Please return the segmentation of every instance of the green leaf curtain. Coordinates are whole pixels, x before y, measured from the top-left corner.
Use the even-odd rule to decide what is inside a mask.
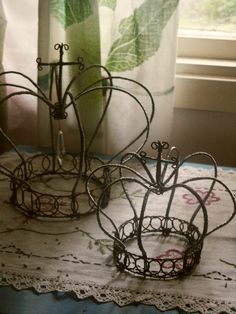
[[[36,0],[22,0],[15,2],[14,23],[8,15],[7,18],[9,27],[15,27],[15,43],[18,43],[18,54],[26,52],[25,57],[21,57],[22,63],[26,64],[26,58],[35,54],[45,62],[51,62],[57,58],[58,54],[53,48],[56,43],[66,43],[71,47],[65,54],[66,61],[77,60],[78,57],[83,58],[86,67],[95,64],[103,64],[114,76],[125,77],[138,81],[146,86],[155,98],[156,106],[155,118],[152,124],[149,142],[159,139],[168,141],[171,127],[174,98],[174,72],[175,68],[178,0]],[[106,120],[99,134],[96,145],[106,153],[110,153],[124,144],[128,136],[142,124],[143,115],[135,111],[131,100],[122,93],[113,93],[112,105],[107,114]],[[83,103],[80,109],[86,134],[89,134],[96,124],[103,111],[104,105],[104,96],[101,91],[97,91],[83,98]],[[49,121],[47,121],[48,109],[39,102],[37,112],[31,110],[30,121],[34,120],[34,127],[37,133],[31,141],[33,145],[38,140],[40,145],[48,145],[48,137]],[[70,118],[58,125],[65,133],[68,146],[73,148],[76,141],[75,120],[73,112],[69,112]],[[24,38],[17,38],[17,29],[20,25],[16,21],[17,14],[20,14],[19,1],[24,10],[24,20],[37,43],[32,44]],[[148,108],[148,96],[132,84],[121,79],[116,84],[136,94],[140,101]],[[76,93],[95,80],[103,77],[102,71],[98,69],[88,73],[74,88]],[[39,73],[38,82],[45,91],[48,89],[48,71],[46,67]],[[24,70],[29,71],[30,67],[34,79],[37,74],[34,59],[28,59]],[[78,69],[74,68],[65,71],[64,83],[68,82]],[[37,13],[38,18],[31,22],[26,16]],[[10,50],[6,40],[4,46],[5,52],[12,51],[13,43]],[[13,128],[23,127],[26,131],[27,127],[23,121]],[[10,6],[10,1],[3,1],[5,6]],[[3,67],[8,66],[7,57]],[[1,25],[0,37],[4,29]],[[14,66],[19,67],[18,60]]]
[[[50,0],[45,5],[45,1],[40,1],[40,19],[39,54],[52,60],[56,56],[53,47],[56,42],[65,42],[71,46],[67,55],[68,59],[74,60],[79,56],[83,58],[86,66],[93,64],[103,64],[113,75],[125,77],[136,80],[145,85],[152,93],[156,102],[156,112],[151,131],[149,142],[157,139],[168,140],[171,127],[174,97],[174,77],[177,27],[177,14],[178,0],[54,0]],[[102,135],[98,140],[97,145],[104,153],[111,153],[125,145],[129,134],[134,134],[134,130],[142,123],[143,115],[133,110],[132,101],[122,94],[114,93],[111,108],[108,113],[106,123],[102,130]],[[84,99],[84,104],[80,109],[87,134],[93,129],[102,113],[103,107],[102,94],[97,92]],[[75,123],[72,115],[64,124],[59,126],[67,135],[66,143],[70,142],[69,146],[73,146],[76,141],[76,137],[73,131]],[[126,81],[118,81],[119,86],[135,93],[146,107],[147,96]],[[45,127],[45,121],[46,109],[42,107],[39,111],[39,119],[44,125],[41,133],[41,144],[45,143],[46,135],[48,131]],[[85,78],[85,82],[80,82],[79,89],[103,75],[98,71]]]
[[[138,7],[134,9],[129,16],[120,20],[120,23],[118,28],[120,35],[112,44],[106,60],[106,66],[111,71],[116,71],[120,72],[134,69],[142,64],[156,53],[159,49],[163,30],[176,8],[178,1],[168,0],[164,1],[150,0],[146,0]]]

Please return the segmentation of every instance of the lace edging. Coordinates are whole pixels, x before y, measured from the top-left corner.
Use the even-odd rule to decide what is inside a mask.
[[[222,313],[235,314],[236,310],[236,300],[234,303],[221,300],[216,300],[209,298],[204,298],[181,295],[175,295],[164,292],[155,293],[150,291],[142,292],[119,288],[120,287],[112,287],[105,285],[100,285],[94,282],[75,282],[58,277],[54,278],[44,278],[23,273],[15,273],[7,271],[1,274],[0,281],[1,286],[11,285],[18,290],[33,288],[39,293],[43,293],[55,291],[64,292],[74,292],[79,299],[91,297],[95,298],[99,302],[108,302],[112,301],[120,306],[124,306],[133,303],[139,303],[156,306],[159,310],[163,311],[170,310],[177,307],[190,313],[193,312],[199,312],[203,314],[217,314]]]

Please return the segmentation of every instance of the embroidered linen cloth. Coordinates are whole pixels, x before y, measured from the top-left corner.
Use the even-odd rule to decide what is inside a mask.
[[[10,284],[18,289],[33,288],[38,292],[61,291],[73,291],[80,299],[92,296],[100,302],[113,301],[122,306],[134,302],[154,305],[161,310],[166,310],[178,307],[190,312],[197,311],[204,313],[220,313],[224,311],[228,313],[235,313],[236,309],[236,217],[227,225],[208,236],[205,240],[200,262],[192,274],[184,278],[164,281],[137,278],[131,274],[119,271],[113,263],[112,250],[112,240],[105,235],[98,225],[95,214],[74,221],[50,221],[28,218],[20,212],[9,202],[10,196],[9,179],[2,175],[0,175],[0,285]],[[209,230],[225,221],[232,214],[232,202],[221,185],[216,185],[207,201],[209,212]],[[111,196],[111,200],[107,209],[118,225],[130,217],[129,209],[122,191],[114,189]],[[177,203],[174,209],[173,216],[180,214],[187,217],[192,208],[196,209],[196,199],[184,189],[177,192]],[[180,170],[180,180],[198,176],[208,176],[212,174],[211,170],[205,167],[185,166]],[[236,171],[219,169],[219,177],[235,194],[236,188]],[[7,153],[0,156],[0,163],[8,168],[12,168],[19,162],[19,158],[13,153]],[[195,183],[195,188],[203,198],[210,183],[201,180]],[[142,203],[143,191],[134,188],[131,192],[132,199],[137,205]],[[159,203],[166,202],[167,196],[163,195],[160,199]],[[154,163],[151,167],[154,172]],[[167,255],[172,253],[166,251]]]

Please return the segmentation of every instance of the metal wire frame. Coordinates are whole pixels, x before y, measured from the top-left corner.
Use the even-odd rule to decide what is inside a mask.
[[[0,127],[0,134],[10,145],[19,157],[20,163],[13,171],[0,164],[0,173],[9,177],[11,181],[10,187],[12,191],[12,195],[11,199],[14,205],[28,216],[57,219],[64,218],[72,219],[89,214],[94,211],[94,205],[86,195],[85,182],[95,164],[104,165],[104,167],[99,175],[93,176],[94,192],[96,193],[111,181],[110,173],[107,169],[107,165],[113,160],[122,156],[124,152],[139,140],[141,140],[141,144],[136,148],[136,152],[140,151],[145,144],[149,136],[150,124],[153,118],[155,105],[152,95],[146,87],[140,83],[128,78],[120,76],[112,76],[108,70],[102,65],[92,65],[85,68],[82,57],[74,62],[64,62],[63,59],[64,52],[68,50],[69,46],[63,43],[54,45],[55,50],[59,50],[59,61],[50,63],[42,62],[41,58],[37,58],[38,70],[42,70],[45,66],[49,67],[50,72],[49,83],[49,92],[45,93],[43,89],[29,77],[20,72],[14,71],[7,71],[0,74],[0,79],[13,75],[19,76],[23,78],[31,84],[33,89],[17,84],[5,82],[0,83],[0,87],[14,87],[18,90],[0,99],[0,106],[7,102],[11,98],[16,96],[25,95],[35,97],[48,107],[50,123],[50,130],[51,148],[46,154],[37,154],[32,157],[26,159],[4,131]],[[134,100],[135,105],[143,115],[144,127],[139,131],[137,135],[122,147],[122,149],[105,160],[96,155],[91,154],[90,150],[94,140],[101,127],[111,103],[112,95],[114,91],[120,92],[125,94]],[[96,91],[100,91],[106,94],[106,98],[103,110],[92,135],[89,140],[85,137],[84,127],[80,114],[79,103],[83,97]],[[78,140],[80,143],[80,150],[78,154],[72,155],[63,151],[63,135],[61,132],[58,136],[57,143],[53,124],[53,120],[59,120],[66,119],[68,114],[67,109],[72,106],[77,122]],[[35,179],[48,181],[49,177],[58,178],[61,180],[68,180],[68,178],[75,180],[70,191],[62,196],[53,192],[47,193],[37,190],[32,183]],[[88,86],[83,89],[76,95],[73,94],[72,89],[75,84],[78,84],[85,74],[96,69],[100,69],[106,73],[105,77],[96,80]],[[149,99],[149,112],[146,110],[145,106],[134,93],[125,89],[125,88],[113,85],[115,80],[120,80],[134,84],[143,90]],[[78,73],[69,82],[63,91],[63,66],[78,66]],[[65,159],[70,159],[72,163],[69,171],[63,168],[62,161],[62,157]],[[109,201],[109,192],[107,189],[103,199],[103,207],[106,207]],[[54,86],[56,91],[56,101],[53,100],[53,90]],[[62,145],[62,150],[58,152],[58,143]]]
[[[171,279],[190,274],[199,262],[204,241],[207,236],[219,229],[227,225],[234,217],[236,213],[236,202],[234,196],[230,190],[222,181],[217,178],[217,165],[214,159],[210,154],[203,152],[197,152],[189,155],[180,161],[178,150],[174,147],[169,148],[169,144],[160,141],[152,143],[152,148],[158,152],[156,158],[147,156],[145,152],[135,153],[128,153],[137,164],[141,167],[142,171],[137,171],[135,167],[122,162],[108,165],[112,172],[115,168],[119,173],[118,177],[112,181],[104,188],[99,197],[95,196],[90,188],[90,179],[95,173],[103,168],[103,164],[91,173],[91,177],[87,181],[87,190],[90,198],[96,208],[97,220],[100,227],[106,235],[114,241],[113,254],[115,263],[120,270],[126,271],[145,278],[152,278],[162,280]],[[209,230],[209,218],[206,203],[216,183],[221,185],[232,201],[232,212],[226,221]],[[143,241],[147,235],[161,236],[165,238],[176,236],[186,242],[186,248],[179,256],[163,256],[162,252],[157,252],[157,257],[148,256]],[[117,226],[116,217],[110,215],[109,208],[105,211],[102,207],[102,202],[107,190],[115,189],[117,185],[122,187],[123,193],[128,201],[129,207],[125,209],[126,213],[129,209],[133,217],[125,221],[120,225]],[[177,217],[170,216],[173,208],[175,193],[180,188],[185,190],[189,193],[196,199],[198,204],[191,217],[187,220]],[[182,181],[179,180],[179,172],[184,164],[189,161],[198,156],[205,157],[213,167],[213,176],[192,177]],[[158,210],[154,216],[147,213],[149,201],[151,195],[162,195],[167,192],[170,194],[165,208],[165,215],[158,215]],[[144,195],[142,202],[140,213],[137,212],[135,203],[132,199],[129,193],[129,189],[133,182],[143,190]],[[190,184],[199,181],[208,181],[210,185],[206,194],[203,199],[199,194]],[[136,241],[139,249],[139,253],[135,253],[129,250],[129,242]],[[196,219],[201,213],[202,219],[202,231],[195,223]],[[154,175],[150,170],[150,164],[154,162],[156,163]],[[167,156],[163,157],[164,150],[168,150]],[[122,216],[120,209],[116,215]],[[126,160],[127,156],[123,156],[123,160]],[[177,249],[173,247],[174,253]]]

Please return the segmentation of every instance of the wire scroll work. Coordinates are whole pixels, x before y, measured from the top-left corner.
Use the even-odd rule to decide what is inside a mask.
[[[78,218],[96,212],[97,222],[105,234],[113,240],[113,254],[116,267],[140,277],[166,280],[190,274],[199,262],[205,238],[215,231],[225,226],[234,218],[236,211],[235,198],[230,190],[217,176],[217,165],[213,157],[208,153],[198,152],[190,155],[181,160],[177,149],[164,142],[152,142],[153,157],[149,156],[142,150],[148,139],[155,106],[152,95],[146,87],[131,79],[119,76],[112,76],[106,68],[100,65],[85,66],[81,58],[74,62],[64,62],[63,55],[70,47],[64,43],[55,45],[54,49],[60,53],[57,61],[47,63],[38,58],[37,62],[39,71],[45,67],[49,67],[49,88],[47,92],[21,72],[9,71],[0,74],[0,88],[14,88],[14,92],[0,98],[0,106],[4,105],[10,98],[25,95],[37,98],[40,106],[47,106],[50,124],[50,147],[43,153],[37,153],[26,157],[13,142],[4,130],[0,127],[0,135],[18,155],[19,163],[12,170],[0,163],[0,172],[10,179],[11,203],[26,215],[32,217],[57,220]],[[105,158],[93,151],[93,144],[106,121],[107,115],[111,106],[114,92],[122,93],[131,99],[134,106],[142,117],[143,124],[133,137],[126,142],[122,148]],[[221,186],[232,202],[232,214],[217,226],[210,226],[208,200],[216,184]],[[84,97],[98,91],[104,96],[101,113],[89,137],[80,111]],[[179,174],[184,164],[197,156],[204,156],[212,166],[214,175],[205,177],[194,177],[180,181]],[[63,131],[60,127],[60,121],[67,120],[72,111],[76,124],[76,134],[79,144],[79,150],[75,152],[67,152]],[[125,202],[125,218],[120,225],[116,221],[116,215],[121,215],[121,208],[115,213],[111,211],[109,204],[115,200],[111,196],[119,188],[121,192],[120,196]],[[178,205],[178,190],[183,190],[193,198],[197,204],[196,209],[190,208],[185,214],[183,207],[183,215],[179,215],[177,208],[181,211],[181,206]],[[92,82],[78,91],[74,87],[80,83],[84,75],[93,70],[99,70],[101,75]],[[138,96],[130,90],[115,84],[120,81],[132,84],[146,95],[148,105],[140,100]],[[67,84],[64,82],[63,69],[69,66],[78,66],[78,72]],[[32,89],[23,85],[4,81],[11,75],[23,78],[32,85]],[[196,188],[196,184],[204,181],[210,183],[207,190],[202,196]],[[137,207],[134,196],[137,189],[141,196],[141,206]],[[159,198],[165,198],[165,202],[159,202]],[[54,128],[58,121],[59,128]],[[156,254],[152,253],[155,246]]]
[[[90,188],[91,179],[95,172],[104,168],[104,165],[93,171],[87,182],[87,189],[91,200],[97,208],[97,221],[104,233],[114,241],[113,252],[114,261],[118,269],[146,278],[150,278],[162,280],[177,278],[191,273],[199,262],[204,241],[208,235],[225,226],[234,218],[236,211],[235,199],[231,191],[222,181],[217,178],[217,166],[213,157],[206,152],[199,152],[192,154],[180,161],[178,150],[174,147],[169,147],[169,143],[157,141],[151,144],[156,153],[156,157],[149,157],[145,152],[135,153],[129,153],[123,157],[120,163],[109,164],[109,170],[118,172],[117,178],[109,182],[98,198]],[[213,227],[209,225],[209,212],[207,202],[216,184],[220,185],[232,202],[232,214],[222,222],[222,217],[219,217],[220,224]],[[213,175],[205,177],[194,177],[179,181],[179,173],[186,162],[193,160],[197,156],[203,156],[213,166]],[[117,223],[121,214],[121,209],[117,207],[117,212],[110,213],[109,208],[104,209],[102,205],[103,199],[107,191],[120,188],[122,197],[125,203],[125,213],[129,212],[129,218],[124,220],[122,224]],[[179,205],[178,190],[182,190],[195,200],[196,208],[186,208]],[[196,185],[204,181],[208,182],[209,186],[203,197],[196,189]],[[140,208],[137,205],[134,196],[137,191],[142,199]],[[128,156],[132,158],[132,163],[122,163]],[[158,202],[162,197],[166,197],[164,202]]]
[[[82,57],[75,61],[64,62],[63,56],[69,49],[69,45],[61,43],[54,46],[59,55],[58,61],[47,63],[38,58],[37,62],[39,72],[47,66],[49,70],[49,90],[46,92],[30,78],[22,73],[14,71],[7,71],[0,74],[0,88],[15,88],[13,92],[0,99],[0,107],[11,98],[26,95],[37,98],[40,102],[40,106],[47,106],[50,123],[50,131],[48,135],[50,139],[50,147],[45,153],[35,154],[27,159],[9,137],[4,129],[0,128],[0,135],[19,156],[19,164],[12,170],[0,165],[0,172],[9,177],[11,182],[10,187],[12,193],[11,202],[27,216],[51,219],[71,219],[92,213],[95,209],[94,205],[87,196],[85,182],[93,169],[101,165],[105,166],[101,171],[92,176],[94,194],[98,192],[111,181],[110,173],[106,165],[123,155],[135,143],[137,152],[141,150],[148,138],[151,123],[154,113],[154,101],[151,94],[145,86],[131,79],[119,76],[112,76],[108,70],[102,65],[93,65],[85,67]],[[131,140],[125,143],[123,147],[105,159],[92,152],[93,143],[100,132],[102,125],[106,123],[106,116],[112,104],[112,97],[114,92],[125,94],[133,101],[134,106],[143,118],[144,124]],[[84,124],[81,118],[80,106],[85,96],[92,94],[98,90],[104,95],[101,114],[89,138],[87,137]],[[71,153],[66,151],[63,130],[54,128],[55,122],[66,120],[70,112],[75,116],[77,137],[80,147],[79,151]],[[147,97],[149,110],[132,91],[126,89],[114,83],[122,81],[127,82],[142,90]],[[101,75],[78,92],[74,92],[74,87],[80,83],[84,75],[94,70],[99,70]],[[77,65],[78,71],[65,86],[63,68]],[[29,83],[32,88],[16,83],[7,82],[8,76],[19,77]],[[109,201],[109,190],[105,191],[102,207],[106,207]]]

